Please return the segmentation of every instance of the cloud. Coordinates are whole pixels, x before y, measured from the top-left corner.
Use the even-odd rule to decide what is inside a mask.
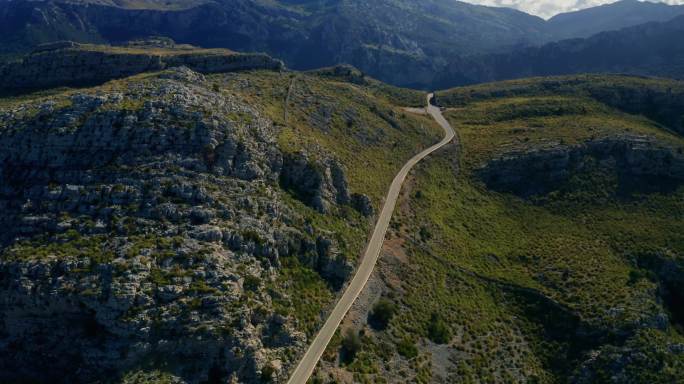
[[[549,18],[559,13],[568,12],[614,2],[616,0],[463,0],[469,3],[492,6],[515,8],[525,12],[545,18]],[[661,0],[660,2],[671,4],[684,4],[684,0]]]

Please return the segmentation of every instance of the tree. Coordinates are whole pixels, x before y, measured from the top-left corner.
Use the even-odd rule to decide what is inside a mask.
[[[262,369],[261,373],[261,377],[262,381],[267,382],[271,382],[276,371],[274,367],[270,364],[266,364]]]

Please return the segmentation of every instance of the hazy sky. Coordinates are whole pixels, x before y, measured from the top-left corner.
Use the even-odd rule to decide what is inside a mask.
[[[464,1],[476,4],[516,8],[525,12],[547,18],[559,13],[577,10],[603,4],[615,2],[615,0],[462,0]],[[661,2],[672,4],[684,4],[684,0],[661,0]],[[657,3],[657,0],[652,1]]]

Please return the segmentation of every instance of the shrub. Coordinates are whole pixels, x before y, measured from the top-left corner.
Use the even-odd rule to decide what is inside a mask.
[[[629,273],[629,282],[628,280],[629,285],[633,285],[642,280],[648,280],[653,282],[657,281],[657,276],[652,271],[639,269],[640,270],[631,270]]]
[[[428,326],[428,337],[434,342],[440,344],[444,344],[448,343],[451,337],[449,328],[446,323],[438,313],[433,313],[430,322]]]
[[[342,360],[348,363],[354,360],[357,353],[361,350],[362,344],[361,339],[357,333],[352,329],[348,329],[344,338],[342,341]]]
[[[259,288],[260,284],[260,280],[258,277],[251,275],[246,275],[244,279],[243,286],[245,290],[256,292]]]
[[[432,238],[432,235],[428,227],[422,226],[420,229],[419,233],[421,240],[428,240]]]
[[[393,316],[394,316],[397,310],[397,306],[391,301],[385,298],[381,298],[374,306],[372,310],[369,315],[369,323],[373,328],[378,329],[386,329]]]
[[[414,358],[418,356],[418,350],[415,344],[410,339],[406,338],[401,341],[397,346],[397,352],[402,356],[408,359]]]

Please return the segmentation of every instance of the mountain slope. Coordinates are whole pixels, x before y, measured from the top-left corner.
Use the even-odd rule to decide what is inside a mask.
[[[446,66],[446,71],[435,81],[441,85],[456,85],[517,78],[579,73],[620,73],[678,78],[684,78],[684,40],[675,37],[684,34],[684,15],[665,23],[649,23],[617,31],[605,32],[583,39],[572,39],[524,49],[506,54],[497,54],[458,59]]]
[[[127,45],[115,47],[89,44],[80,44],[67,41],[41,45],[39,49],[17,61],[0,66],[0,93],[20,93],[32,90],[52,88],[62,86],[79,86],[103,83],[109,80],[127,77],[141,73],[181,66],[205,73],[230,72],[262,69],[283,70],[283,63],[264,54],[241,54],[224,49],[201,49],[187,45],[177,45],[167,39],[159,39],[133,42]]]
[[[396,171],[411,156],[439,139],[440,131],[428,118],[403,114],[401,106],[423,101],[424,93],[393,88],[338,67],[318,73],[298,73],[254,68],[250,71],[204,74],[180,66],[164,70],[153,70],[88,88],[62,88],[0,99],[0,257],[0,382],[95,382],[281,382],[318,327],[325,310],[354,267],[363,248],[372,217]],[[173,57],[178,50],[146,49]],[[130,52],[114,56],[124,66]],[[94,47],[80,53],[87,58]],[[98,46],[100,51],[121,49]]]
[[[0,57],[10,58],[29,51],[42,43],[58,40],[69,40],[85,43],[116,43],[154,35],[167,36],[179,42],[205,47],[221,47],[243,52],[265,52],[284,61],[291,68],[303,70],[348,63],[377,79],[397,85],[419,88],[441,88],[460,84],[532,75],[606,71],[675,76],[679,73],[677,52],[670,52],[679,40],[672,38],[679,30],[674,19],[661,27],[643,25],[632,31],[591,37],[584,41],[563,41],[536,48],[541,44],[569,37],[575,38],[645,22],[667,20],[684,11],[684,7],[678,7],[627,0],[610,5],[558,16],[548,22],[512,9],[477,6],[453,0],[444,1],[380,0],[371,2],[358,0],[298,1],[234,0],[190,0],[170,3],[150,0],[126,1],[96,0],[50,0],[42,1],[15,0],[0,2]],[[676,63],[668,63],[672,55]]]
[[[623,0],[608,4],[573,12],[556,15],[547,21],[547,25],[555,40],[587,37],[604,31],[617,30],[650,22],[663,22],[668,21],[684,13],[684,6],[635,0]]]

